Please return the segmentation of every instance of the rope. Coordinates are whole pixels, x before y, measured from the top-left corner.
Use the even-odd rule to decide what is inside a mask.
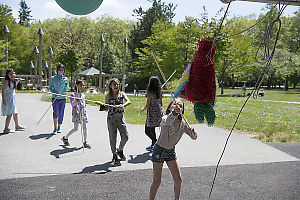
[[[256,90],[258,93],[258,90],[265,76],[269,69],[271,62],[272,59],[275,52],[276,47],[279,36],[281,25],[281,21],[279,18],[288,4],[280,9],[280,3],[279,5],[279,10],[277,18],[268,26],[265,36],[265,56],[267,55],[267,59],[265,68],[264,69],[260,75],[255,85],[250,94],[250,96],[248,96],[239,112],[239,113],[231,130],[227,138],[222,152],[216,167],[215,173],[213,181],[210,192],[208,197],[210,198],[212,193],[217,174],[219,165],[226,149],[229,139],[241,113],[249,99],[255,92]],[[279,22],[279,25],[274,43],[274,45],[271,54],[269,54],[269,43],[271,36],[271,31],[273,27],[273,25],[277,22]],[[262,46],[263,42],[262,42],[259,48]]]
[[[104,105],[104,106],[115,107],[114,105],[106,104],[100,101],[95,101],[81,98],[77,97],[70,96],[66,95],[62,95],[57,93],[48,92],[44,92],[44,93],[56,95],[60,95],[60,96],[72,98],[81,100],[85,100],[89,102],[93,102],[92,103]]]

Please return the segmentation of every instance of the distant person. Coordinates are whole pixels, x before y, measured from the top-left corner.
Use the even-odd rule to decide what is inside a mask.
[[[16,85],[21,81],[20,77],[16,82],[15,80],[16,76],[15,72],[11,68],[7,69],[5,73],[4,82],[2,88],[2,102],[1,106],[2,116],[6,116],[5,125],[3,132],[3,134],[8,134],[10,131],[9,126],[12,115],[15,123],[15,131],[24,130],[25,128],[19,125],[18,118],[18,114],[16,106],[16,102],[15,91]]]
[[[151,145],[147,147],[146,148],[147,151],[153,151],[154,146],[157,141],[156,136],[155,128],[160,126],[163,114],[162,109],[162,97],[161,84],[160,80],[157,76],[153,76],[149,78],[149,83],[148,83],[146,95],[147,99],[146,105],[139,111],[142,112],[146,110],[147,110],[147,116],[145,124],[145,132],[147,136],[151,139]]]
[[[124,147],[127,142],[129,137],[125,120],[123,113],[125,107],[131,104],[129,99],[124,92],[120,91],[120,82],[118,78],[114,78],[109,81],[108,87],[108,93],[105,98],[105,104],[114,105],[112,106],[107,106],[106,109],[108,109],[107,121],[107,125],[109,134],[110,145],[113,156],[112,160],[113,164],[120,164],[120,160],[123,161],[127,160],[124,154]],[[120,132],[121,140],[118,148],[116,148],[117,136],[117,129]],[[102,105],[102,103],[98,101],[97,105]],[[125,103],[122,101],[125,100]]]
[[[52,76],[50,80],[49,87],[50,93],[56,93],[52,95],[53,118],[54,127],[53,134],[60,133],[61,133],[61,127],[63,120],[65,107],[66,101],[66,97],[64,96],[59,96],[61,95],[65,95],[68,90],[69,92],[69,83],[68,79],[65,75],[64,77],[65,71],[65,66],[59,63],[57,66],[56,71],[57,71],[56,75]]]
[[[261,89],[259,92],[259,96],[262,97],[265,95],[264,89]]]
[[[136,84],[134,84],[133,88],[134,92],[134,96],[138,95],[137,94],[137,89],[138,89]]]
[[[160,185],[161,181],[161,176],[163,164],[165,161],[172,175],[174,182],[174,200],[179,200],[180,196],[181,185],[182,179],[179,166],[177,162],[176,154],[175,149],[175,145],[179,142],[182,137],[183,133],[185,133],[191,137],[191,139],[196,140],[197,138],[197,134],[194,129],[189,127],[187,123],[183,121],[184,108],[184,104],[182,100],[178,99],[173,99],[169,104],[166,110],[166,115],[162,118],[160,135],[154,148],[151,161],[153,162],[153,181],[150,190],[149,200],[154,200],[158,189]]]
[[[72,107],[72,122],[74,123],[74,127],[72,130],[71,129],[67,135],[62,137],[61,140],[63,141],[64,145],[69,146],[68,138],[75,132],[78,131],[78,128],[80,124],[81,124],[83,132],[83,147],[86,148],[91,148],[91,147],[87,142],[87,124],[88,122],[86,108],[86,98],[83,92],[85,88],[84,86],[84,82],[81,80],[77,80],[76,83],[76,90],[77,91],[72,94],[71,95],[70,100]],[[80,98],[81,99],[76,99],[76,98]]]
[[[246,92],[247,88],[245,82],[244,85],[242,87],[242,92],[244,98],[246,96]]]

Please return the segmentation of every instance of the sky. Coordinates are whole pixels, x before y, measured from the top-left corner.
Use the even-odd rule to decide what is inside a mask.
[[[202,7],[205,6],[207,11],[210,18],[215,16],[218,10],[223,7],[225,9],[221,15],[222,17],[223,15],[227,4],[222,3],[220,0],[161,0],[164,2],[177,4],[177,7],[175,11],[176,15],[172,21],[177,22],[184,21],[185,16],[189,16],[197,18],[200,18],[200,15],[203,10]],[[146,0],[103,0],[103,2],[97,10],[92,13],[84,16],[94,19],[103,15],[108,15],[116,18],[130,20],[137,20],[132,16],[133,12],[132,10],[141,6],[145,10],[152,5]],[[69,14],[59,7],[55,0],[26,0],[27,5],[31,8],[31,14],[33,17],[35,19],[43,21],[46,19],[64,17]],[[246,16],[252,14],[256,14],[257,17],[261,13],[265,13],[261,9],[267,4],[261,3],[245,1],[235,1],[231,3],[229,10],[230,14],[229,18],[230,17],[237,16]],[[20,0],[1,0],[0,2],[9,6],[13,11],[13,16],[18,20],[18,11],[20,7],[19,4]],[[300,9],[300,6],[288,6],[283,15],[288,16],[293,16],[294,12]]]

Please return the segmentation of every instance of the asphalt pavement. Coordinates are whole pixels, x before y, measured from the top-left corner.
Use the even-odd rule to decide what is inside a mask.
[[[148,199],[149,190],[152,180],[152,169],[151,154],[144,149],[151,143],[144,132],[144,125],[138,125],[128,124],[129,140],[124,149],[127,161],[122,162],[120,166],[114,166],[111,162],[112,157],[109,146],[105,112],[99,112],[97,107],[89,105],[87,109],[88,117],[88,141],[91,145],[92,149],[82,149],[81,137],[80,132],[74,133],[69,139],[71,146],[67,147],[63,146],[60,138],[73,128],[71,120],[71,105],[67,104],[61,134],[52,135],[52,110],[51,108],[39,125],[36,124],[51,103],[40,101],[41,94],[17,94],[17,105],[19,112],[20,123],[27,127],[26,131],[20,131],[0,136],[0,199]],[[263,143],[247,136],[233,133],[230,139],[219,169],[218,174],[211,197],[212,199],[300,199],[300,143]],[[229,132],[223,129],[198,124],[193,126],[199,135],[196,141],[191,140],[188,136],[184,136],[176,147],[176,151],[183,178],[181,199],[207,199],[211,187],[216,165]],[[157,199],[172,199],[173,184],[171,175],[165,164],[163,171],[162,182],[157,195]],[[5,117],[1,117],[0,130],[3,130]]]

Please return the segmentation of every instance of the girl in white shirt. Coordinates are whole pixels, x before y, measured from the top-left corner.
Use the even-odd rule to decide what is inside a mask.
[[[160,135],[154,148],[151,161],[153,162],[153,182],[151,186],[150,191],[149,199],[154,200],[161,181],[161,178],[163,163],[166,162],[169,169],[170,169],[174,182],[174,192],[175,200],[179,200],[180,194],[181,184],[182,180],[179,167],[176,159],[175,146],[179,141],[184,133],[188,134],[195,141],[197,137],[197,133],[193,130],[195,129],[189,127],[188,124],[183,121],[184,108],[184,104],[182,100],[178,99],[173,99],[169,104],[166,110],[166,115],[162,118]]]

